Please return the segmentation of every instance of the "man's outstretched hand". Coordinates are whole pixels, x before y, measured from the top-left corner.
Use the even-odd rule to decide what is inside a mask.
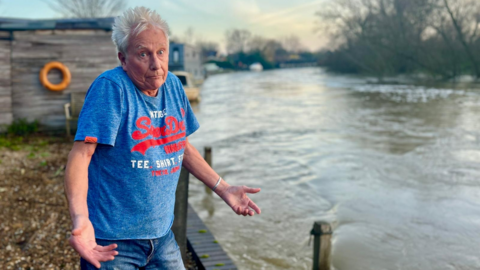
[[[255,212],[260,215],[261,211],[260,209],[247,195],[247,193],[256,193],[260,191],[260,188],[252,188],[244,186],[229,186],[224,190],[223,190],[221,194],[217,194],[233,209],[233,211],[239,215],[247,216],[248,215],[253,216]]]
[[[96,244],[95,236],[94,231],[92,224],[88,218],[84,216],[77,216],[73,221],[73,227],[72,234],[69,240],[70,245],[78,252],[80,256],[93,265],[98,268],[101,266],[100,262],[110,261],[114,259],[114,256],[118,254],[118,252],[114,250],[117,246],[116,244],[112,244],[108,246],[101,246]]]

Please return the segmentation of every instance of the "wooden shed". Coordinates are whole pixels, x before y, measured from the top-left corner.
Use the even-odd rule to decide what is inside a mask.
[[[29,121],[38,120],[42,129],[51,130],[59,130],[65,128],[65,119],[64,104],[70,102],[71,93],[85,93],[95,78],[103,72],[118,66],[115,47],[111,40],[111,31],[113,18],[75,19],[41,20],[0,19],[0,126],[6,126],[15,120],[24,118]],[[62,62],[71,72],[71,83],[64,91],[54,91],[48,90],[40,83],[39,74],[44,65],[52,61]],[[48,75],[49,81],[55,84],[63,80],[61,74],[58,70],[52,70]]]

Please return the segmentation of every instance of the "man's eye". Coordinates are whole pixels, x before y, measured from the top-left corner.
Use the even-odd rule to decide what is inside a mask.
[[[157,53],[160,54],[164,54],[164,50],[161,50]]]
[[[141,53],[140,54],[141,57],[146,57],[147,55],[147,54],[143,52]]]

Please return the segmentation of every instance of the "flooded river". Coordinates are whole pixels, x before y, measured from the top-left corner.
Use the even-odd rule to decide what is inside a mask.
[[[238,216],[216,196],[209,195],[199,181],[191,181],[189,201],[240,269],[311,269],[313,247],[308,245],[309,233],[315,220],[329,221],[334,227],[332,258],[333,267],[338,270],[406,270],[480,269],[480,90],[457,86],[430,86],[370,84],[366,78],[332,75],[319,68],[305,68],[269,71],[258,73],[246,72],[211,76],[202,87],[202,101],[195,108],[201,128],[189,138],[191,143],[201,150],[207,144],[213,147],[213,167],[228,183],[262,188],[261,192],[250,197],[262,208],[262,214],[251,217]]]

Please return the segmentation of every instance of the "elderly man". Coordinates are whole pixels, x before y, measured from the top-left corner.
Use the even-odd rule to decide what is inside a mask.
[[[108,269],[184,269],[178,246],[170,229],[173,219],[175,192],[182,164],[197,178],[213,190],[239,215],[250,216],[260,212],[260,208],[247,197],[246,193],[255,193],[261,190],[242,186],[230,186],[211,169],[198,152],[188,141],[187,137],[198,129],[199,125],[194,115],[179,79],[168,71],[169,28],[159,15],[146,8],[139,7],[129,10],[115,20],[112,37],[117,49],[121,66],[103,73],[91,84],[79,120],[73,148],[69,155],[65,178],[65,187],[73,227],[70,244],[81,255],[81,269],[103,268]]]

